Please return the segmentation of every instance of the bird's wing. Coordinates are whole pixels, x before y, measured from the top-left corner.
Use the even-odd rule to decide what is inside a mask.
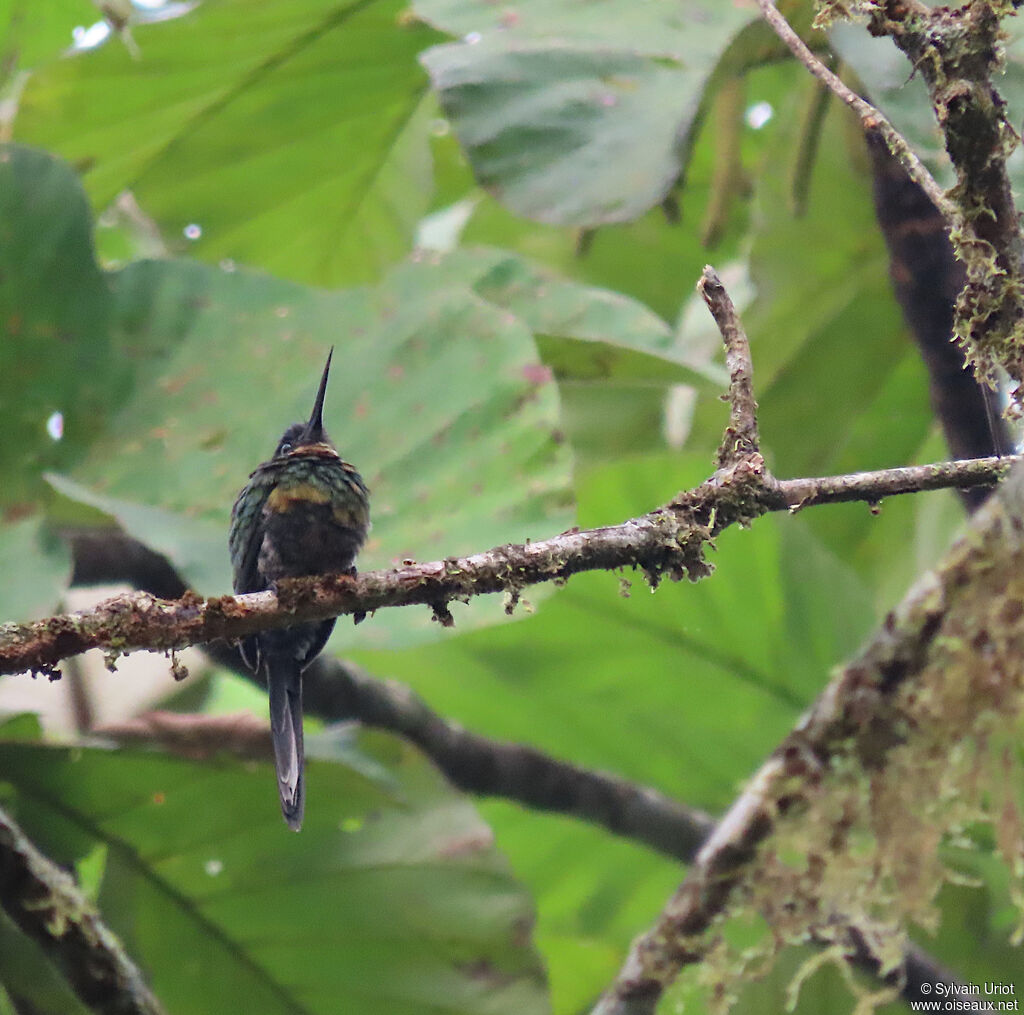
[[[233,587],[236,594],[261,591],[266,587],[258,574],[258,558],[264,534],[262,519],[263,509],[273,484],[267,481],[267,477],[257,470],[238,496],[232,509],[229,537],[229,547],[233,573]]]
[[[273,486],[266,475],[257,469],[239,495],[232,509],[231,522],[229,533],[229,547],[233,573],[233,588],[236,595],[264,590],[265,584],[258,573],[258,558],[264,535],[262,518],[264,505]],[[261,655],[258,637],[254,636],[240,640],[239,648],[243,661],[254,673],[259,669]]]

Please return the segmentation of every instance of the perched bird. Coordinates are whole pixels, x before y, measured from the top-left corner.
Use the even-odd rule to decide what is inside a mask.
[[[291,424],[281,438],[272,458],[255,469],[233,505],[229,541],[236,595],[275,588],[280,579],[331,573],[356,574],[354,562],[369,529],[369,493],[356,468],[341,459],[323,426],[322,415],[333,347],[327,358],[309,422]],[[289,828],[300,829],[304,811],[304,760],[302,718],[302,673],[322,650],[335,624],[334,618],[260,633],[242,641],[242,656],[252,671],[265,675],[269,696],[271,726],[281,807]]]

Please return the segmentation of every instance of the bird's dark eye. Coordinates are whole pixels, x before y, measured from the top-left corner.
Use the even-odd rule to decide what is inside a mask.
[[[283,455],[290,453],[293,449],[292,443],[284,442],[279,446],[279,453]]]

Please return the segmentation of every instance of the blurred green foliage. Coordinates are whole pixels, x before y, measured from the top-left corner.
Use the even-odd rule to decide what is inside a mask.
[[[97,19],[89,4],[0,2],[0,93],[14,142],[0,147],[0,565],[0,620],[42,616],[57,607],[71,570],[59,529],[113,522],[165,556],[203,594],[229,588],[226,535],[231,499],[289,421],[304,414],[326,347],[337,347],[326,418],[333,437],[371,485],[374,528],[362,567],[455,554],[639,515],[707,476],[725,416],[719,339],[692,287],[710,259],[741,303],[753,350],[766,456],[780,476],[873,468],[941,457],[922,370],[892,299],[861,140],[845,110],[829,107],[804,203],[793,184],[814,88],[741,4],[450,0],[262,0],[209,0],[158,23],[144,17],[91,50],[67,53],[72,28]],[[42,746],[0,729],[0,798],[43,848],[97,885],[100,905],[174,1012],[275,1011],[574,1013],[587,1009],[683,873],[676,864],[579,822],[484,800],[480,817],[413,750],[386,736],[327,733],[313,743],[308,827],[297,839],[282,830],[266,766]],[[763,520],[721,538],[711,580],[648,592],[639,575],[580,575],[562,590],[537,589],[512,623],[495,600],[455,607],[456,631],[443,632],[426,611],[387,610],[355,629],[341,624],[330,649],[411,686],[465,727],[641,781],[694,805],[720,811],[895,597],[942,551],[961,516],[954,496],[944,492],[891,502],[877,519],[858,504]],[[972,900],[972,922],[948,921],[938,946],[961,975],[992,978],[987,929],[1006,887],[982,864],[981,888],[942,895],[953,912]],[[856,28],[835,43],[912,138],[935,142],[928,109]],[[0,984],[44,1013],[78,1010],[31,945],[0,921]],[[739,1010],[780,1011],[800,952],[789,951],[771,977],[739,999]],[[852,1009],[850,990],[827,968],[803,985],[798,1012]],[[703,1012],[707,998],[688,976],[666,1004]],[[1018,42],[1010,40],[1009,102],[1018,105]],[[725,84],[740,91],[739,118],[715,103]],[[806,29],[810,3],[782,5]]]

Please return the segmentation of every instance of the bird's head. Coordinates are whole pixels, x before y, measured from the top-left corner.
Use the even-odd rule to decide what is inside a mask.
[[[289,426],[281,437],[274,455],[275,458],[284,458],[300,452],[307,452],[314,449],[327,450],[336,454],[336,450],[323,425],[323,410],[333,350],[333,346],[329,352],[321,378],[313,409],[308,421],[295,423]]]

